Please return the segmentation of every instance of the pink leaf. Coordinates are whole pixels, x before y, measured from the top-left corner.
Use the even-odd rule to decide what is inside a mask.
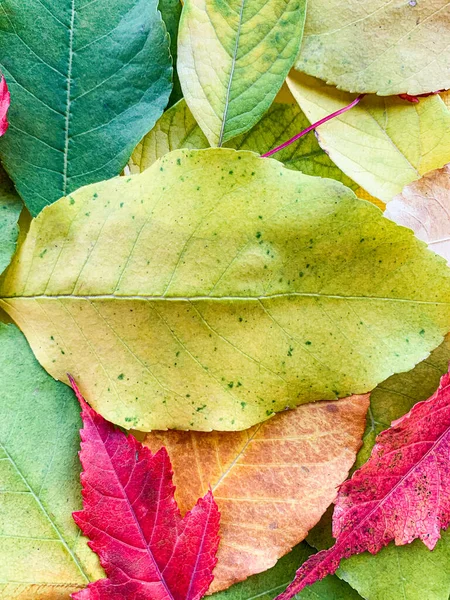
[[[440,537],[440,530],[448,528],[450,517],[450,376],[448,372],[441,380],[439,388],[429,400],[416,404],[409,413],[391,424],[391,428],[381,433],[367,463],[342,485],[339,491],[333,517],[333,532],[336,542],[332,548],[318,553],[303,563],[289,587],[277,599],[287,600],[307,586],[337,570],[341,559],[367,551],[375,554],[391,541],[398,545],[408,544],[419,537],[431,551]]]
[[[7,118],[7,114],[10,104],[10,93],[5,79],[2,75],[0,82],[0,136],[4,135],[8,128],[9,124]]]
[[[199,600],[206,592],[212,580],[219,540],[219,513],[211,491],[198,501],[195,507],[182,518],[174,498],[171,464],[165,447],[153,454],[132,436],[127,436],[105,420],[86,404],[74,381],[70,379],[81,405],[84,427],[81,431],[81,447],[80,458],[84,471],[81,476],[83,488],[83,510],[73,514],[76,523],[90,540],[89,545],[99,556],[108,578],[91,584],[71,596],[77,600]]]

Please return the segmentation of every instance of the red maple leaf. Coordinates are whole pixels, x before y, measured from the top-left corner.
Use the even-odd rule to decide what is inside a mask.
[[[10,93],[5,79],[2,75],[0,82],[0,136],[4,135],[8,128],[9,124],[7,118],[7,114],[10,104]]]
[[[448,527],[450,518],[450,376],[449,372],[442,377],[439,388],[431,398],[414,406],[409,413],[392,423],[391,428],[381,433],[367,463],[342,485],[339,491],[333,517],[333,535],[336,539],[335,545],[310,557],[299,569],[294,580],[276,600],[288,600],[308,585],[336,571],[342,558],[346,558],[366,551],[375,554],[391,541],[398,545],[408,544],[419,537],[431,551],[440,537],[440,530]]]
[[[195,507],[182,518],[175,500],[170,459],[164,447],[154,455],[131,435],[127,436],[105,420],[87,405],[74,381],[70,378],[72,386],[81,404],[83,424],[80,458],[84,470],[81,476],[84,509],[73,514],[75,522],[90,540],[88,544],[98,555],[108,577],[90,584],[84,589],[72,595],[75,600],[199,600],[206,592],[213,578],[212,571],[217,561],[216,554],[219,542],[219,512],[211,491],[198,501]]]

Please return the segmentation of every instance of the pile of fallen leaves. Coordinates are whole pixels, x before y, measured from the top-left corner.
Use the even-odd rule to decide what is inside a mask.
[[[1,600],[198,600],[211,593],[215,600],[313,600],[450,600],[450,381],[450,45],[450,3],[446,0],[111,0],[4,0],[0,1],[0,559]]]

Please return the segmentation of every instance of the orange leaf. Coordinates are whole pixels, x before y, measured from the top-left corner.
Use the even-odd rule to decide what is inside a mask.
[[[221,539],[211,592],[219,591],[252,575],[266,570],[304,538],[336,497],[338,487],[346,478],[361,443],[370,396],[364,395],[333,401],[308,404],[277,415],[268,421],[241,432],[184,432],[180,431],[152,432],[146,436],[144,443],[154,452],[164,445],[168,450],[175,471],[176,499],[182,512],[187,512],[211,486],[221,514]]]

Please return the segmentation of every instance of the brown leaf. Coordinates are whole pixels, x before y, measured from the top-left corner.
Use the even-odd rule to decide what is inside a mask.
[[[450,265],[450,163],[442,168],[429,172],[420,179],[405,187],[401,194],[397,195],[389,204],[385,212],[385,216],[398,224],[412,229],[417,237],[428,244],[431,250],[444,257]]]
[[[221,514],[221,539],[211,592],[219,591],[252,575],[266,570],[304,538],[335,498],[338,486],[344,481],[360,447],[370,395],[348,397],[342,400],[309,404],[277,415],[268,421],[241,432],[183,432],[179,431],[153,432],[147,435],[144,443],[154,452],[165,445],[174,466],[177,501],[182,512],[189,510],[199,496],[204,495],[210,485]]]

